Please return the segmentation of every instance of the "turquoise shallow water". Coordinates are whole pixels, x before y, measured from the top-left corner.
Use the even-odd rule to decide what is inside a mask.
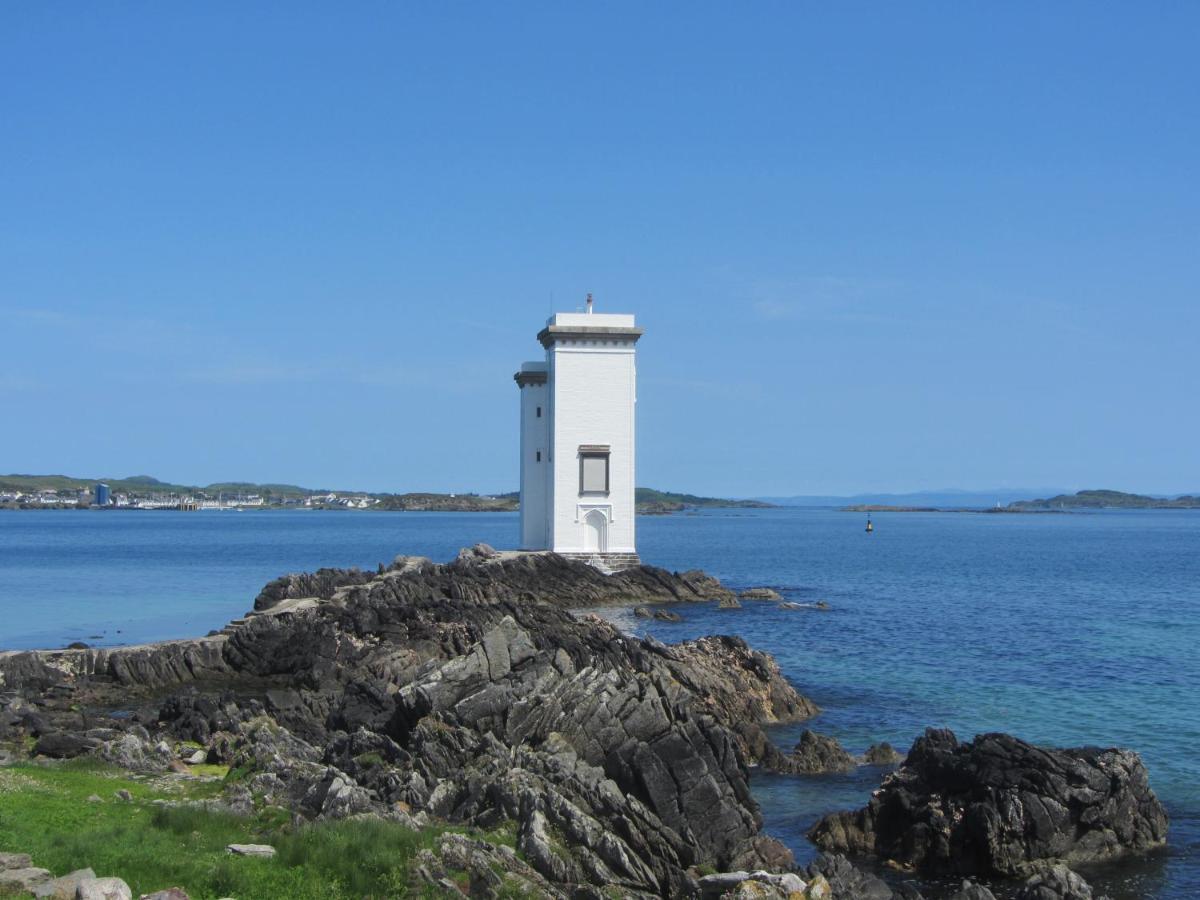
[[[951,726],[961,737],[1000,729],[1043,743],[1122,745],[1140,749],[1173,820],[1169,851],[1152,860],[1087,873],[1115,897],[1200,897],[1200,623],[1200,514],[1186,511],[1119,512],[1077,515],[879,514],[875,534],[865,535],[862,517],[833,510],[712,511],[639,520],[639,546],[646,561],[676,569],[703,567],[733,586],[771,585],[797,601],[828,600],[831,611],[781,611],[773,604],[748,604],[739,612],[689,605],[680,624],[621,619],[624,626],[670,640],[717,632],[737,633],[778,658],[786,674],[825,710],[810,726],[837,737],[854,753],[881,739],[904,749],[926,725]],[[60,646],[71,640],[122,643],[201,634],[246,611],[261,584],[283,572],[335,565],[373,566],[403,551],[447,560],[463,545],[480,539],[504,548],[516,540],[516,516],[504,514],[0,512],[0,647]],[[769,828],[803,856],[811,854],[802,833],[823,811],[862,805],[879,775],[866,768],[852,775],[801,779],[755,775],[755,788]],[[780,744],[793,740],[800,726],[779,729]]]

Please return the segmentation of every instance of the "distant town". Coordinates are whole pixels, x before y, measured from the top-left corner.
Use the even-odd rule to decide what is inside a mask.
[[[246,483],[215,484],[204,487],[170,484],[146,475],[120,479],[82,479],[65,476],[11,475],[0,477],[0,508],[20,509],[176,510],[304,509],[490,511],[516,510],[517,495],[438,494],[428,493],[395,494],[304,488],[292,485],[262,485]]]
[[[0,475],[0,509],[43,510],[63,509],[118,510],[181,510],[185,511],[295,509],[466,512],[511,512],[520,508],[517,492],[498,494],[412,492],[399,494],[345,490],[311,489],[286,484],[220,483],[203,487],[171,484],[146,475],[124,478],[90,479],[56,475],[13,475]],[[715,507],[767,507],[773,504],[750,500],[729,500],[638,488],[636,492],[637,510],[643,514],[664,514],[692,508]]]
[[[302,507],[311,508],[334,507],[364,509],[380,503],[378,498],[362,495],[340,495],[334,492],[309,496],[303,498],[266,496],[255,493],[229,493],[219,492],[213,497],[202,491],[185,494],[166,492],[114,492],[107,483],[99,482],[91,488],[77,491],[50,489],[31,491],[12,490],[0,491],[0,505],[22,508],[50,508],[54,507],[132,509],[168,509],[181,510],[278,507]]]

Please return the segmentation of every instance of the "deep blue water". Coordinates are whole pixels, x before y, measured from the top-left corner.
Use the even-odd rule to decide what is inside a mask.
[[[962,737],[997,729],[1051,745],[1095,744],[1133,747],[1141,752],[1172,818],[1170,849],[1151,861],[1085,873],[1115,897],[1200,897],[1200,512],[1140,511],[1069,515],[878,514],[876,533],[866,536],[861,516],[829,510],[790,510],[720,511],[639,519],[639,548],[645,561],[676,569],[703,568],[735,587],[773,585],[790,600],[828,600],[830,611],[786,611],[761,602],[733,612],[692,605],[680,609],[686,621],[676,624],[620,618],[624,626],[670,641],[715,632],[737,633],[776,656],[788,677],[824,710],[809,726],[838,738],[852,753],[885,739],[903,751],[926,725],[951,727]],[[0,512],[0,647],[61,646],[67,642],[124,643],[201,634],[244,612],[263,583],[279,574],[327,565],[372,567],[403,551],[448,560],[461,546],[481,540],[502,548],[515,545],[516,516],[504,514],[301,512],[55,512]],[[811,853],[802,832],[827,810],[860,806],[879,780],[878,770],[862,769],[852,775],[809,778],[754,776],[768,829],[805,858]],[[803,726],[787,726],[775,736],[786,748]]]

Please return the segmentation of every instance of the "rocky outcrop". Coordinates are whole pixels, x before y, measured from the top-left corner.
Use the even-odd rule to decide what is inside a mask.
[[[119,734],[103,742],[96,751],[97,756],[122,768],[138,772],[161,772],[167,770],[174,758],[166,742],[151,742],[146,734],[128,732]]]
[[[810,885],[823,883],[829,891],[823,895],[830,900],[916,900],[922,900],[919,891],[907,885],[894,889],[877,876],[856,867],[843,855],[827,853],[820,856],[807,867],[804,874]]]
[[[543,874],[558,884],[608,884],[627,891],[683,893],[689,884],[683,870],[707,860],[726,863],[751,849],[760,824],[748,792],[745,765],[734,734],[717,719],[728,708],[705,708],[679,678],[657,646],[636,645],[599,622],[580,635],[640,653],[637,666],[605,665],[596,651],[575,656],[560,647],[551,652],[539,650],[535,638],[512,618],[504,618],[468,653],[427,671],[399,691],[388,732],[412,758],[395,766],[400,778],[394,796],[442,818],[483,824],[506,818],[521,823],[519,847]]]
[[[76,889],[75,900],[132,900],[132,893],[127,883],[118,877],[87,878],[80,882]]]
[[[83,868],[55,878],[49,870],[33,866],[29,854],[0,852],[0,895],[44,898],[48,900],[131,900],[132,893],[125,881],[116,877],[97,877],[92,868]],[[187,900],[186,894],[179,890],[178,895],[182,900]],[[147,897],[157,897],[162,894],[154,894]]]
[[[8,852],[0,852],[0,894],[32,893],[40,885],[50,881],[53,877],[49,870],[32,865],[32,860],[28,854]]]
[[[771,766],[776,771],[798,774],[816,774],[851,772],[856,766],[854,758],[833,738],[805,729],[790,754],[781,760],[773,760]]]
[[[78,685],[95,679],[137,687],[156,688],[194,681],[210,680],[229,673],[223,653],[226,635],[214,635],[205,638],[105,649],[0,652],[0,688],[16,689],[31,694],[59,689],[66,685]]]
[[[800,721],[819,714],[818,707],[791,687],[770,655],[752,649],[742,639],[728,636],[713,636],[666,646],[652,638],[645,639],[645,645],[662,658],[676,679],[687,688],[704,710],[733,731],[746,762],[784,771],[786,757],[770,740],[763,726]]]
[[[743,600],[758,600],[778,602],[782,601],[783,597],[774,589],[763,587],[752,588],[741,591],[738,597]]]
[[[45,900],[75,900],[81,882],[97,878],[95,872],[90,868],[84,868],[44,882],[36,886],[32,892],[34,897],[41,898]]]
[[[977,882],[969,880],[964,880],[958,889],[948,896],[946,900],[996,900],[995,896],[989,888]]]
[[[717,900],[721,898],[758,898],[762,900],[787,900],[792,897],[802,897],[808,885],[795,873],[772,873],[764,871],[748,872],[740,870],[733,872],[712,874],[701,878],[699,882],[701,900]]]
[[[553,885],[509,847],[495,845],[456,834],[448,833],[438,838],[433,848],[419,851],[413,867],[416,881],[446,896],[493,897],[527,897],[542,900],[567,900],[567,895]],[[467,884],[465,892],[458,881],[465,876]]]
[[[511,821],[521,853],[539,877],[563,893],[592,896],[599,885],[628,896],[689,894],[695,890],[694,866],[770,870],[792,865],[789,851],[760,833],[761,819],[749,792],[748,765],[773,751],[762,726],[809,716],[816,710],[783,679],[774,661],[733,638],[712,638],[670,646],[626,636],[596,616],[571,613],[582,607],[726,599],[731,594],[708,576],[641,567],[610,575],[553,554],[512,554],[476,547],[443,566],[405,556],[374,574],[330,570],[280,579],[263,588],[252,614],[211,639],[108,651],[80,650],[72,657],[19,654],[0,658],[9,685],[49,684],[40,709],[46,731],[88,734],[80,713],[106,703],[140,707],[165,688],[174,692],[130,721],[113,719],[85,750],[151,769],[162,761],[158,739],[202,743],[204,758],[228,761],[237,777],[226,804],[244,806],[252,796],[312,819],[369,814],[415,825],[434,820],[489,828]],[[142,724],[157,734],[130,738]]]
[[[1055,750],[1038,747],[1005,734],[986,734],[961,745],[951,732],[931,729],[915,742],[901,768],[887,776],[865,809],[826,816],[808,834],[821,849],[877,856],[906,868],[932,873],[973,873],[1013,876],[1028,875],[1041,861],[1087,862],[1147,851],[1165,843],[1168,816],[1148,785],[1147,773],[1137,754],[1127,750],[1088,748]]]
[[[267,844],[245,844],[233,843],[226,846],[226,852],[232,855],[248,857],[263,858],[273,858],[276,854],[275,848]]]
[[[863,756],[863,764],[873,766],[895,766],[903,762],[904,757],[887,741],[871,745]]]
[[[301,616],[316,608],[325,610],[391,603],[432,603],[442,598],[472,607],[503,603],[545,603],[560,609],[726,600],[735,596],[717,580],[697,570],[675,574],[653,566],[638,566],[608,575],[582,562],[551,553],[499,552],[478,544],[447,564],[435,564],[425,558],[402,556],[373,574],[357,569],[322,569],[315,573],[286,575],[269,583],[256,598],[253,611],[235,626],[205,638],[108,649],[0,652],[0,687],[42,692],[56,686],[96,680],[152,689],[193,682],[210,683],[224,677],[235,679],[251,671],[254,675],[292,674],[289,659],[303,666],[308,646],[298,654],[283,654],[282,660],[248,658],[248,645],[260,645],[267,631],[287,632],[293,629],[263,622]],[[256,633],[238,642],[248,629]]]
[[[85,734],[60,731],[55,731],[41,735],[33,746],[33,754],[55,759],[68,759],[87,754],[101,747],[102,742]]]
[[[1016,900],[1093,900],[1093,892],[1089,883],[1082,877],[1064,865],[1054,865],[1038,872],[1028,879],[1016,895]]]
[[[322,568],[313,573],[295,573],[282,576],[268,583],[260,592],[254,601],[253,610],[260,611],[271,609],[286,600],[308,598],[331,600],[340,588],[368,583],[375,575],[356,568],[348,569]],[[400,558],[395,562],[402,566],[407,564],[410,558]],[[415,567],[421,568],[418,562]]]

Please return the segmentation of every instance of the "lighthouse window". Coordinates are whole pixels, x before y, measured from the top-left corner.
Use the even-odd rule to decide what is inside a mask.
[[[540,418],[541,416],[542,418],[542,409],[539,405],[537,408],[536,406],[536,417]]]
[[[580,453],[581,466],[580,471],[580,492],[587,494],[607,494],[609,490],[609,454],[597,452]]]
[[[536,461],[541,463],[542,459],[542,454],[540,450],[536,452]]]

